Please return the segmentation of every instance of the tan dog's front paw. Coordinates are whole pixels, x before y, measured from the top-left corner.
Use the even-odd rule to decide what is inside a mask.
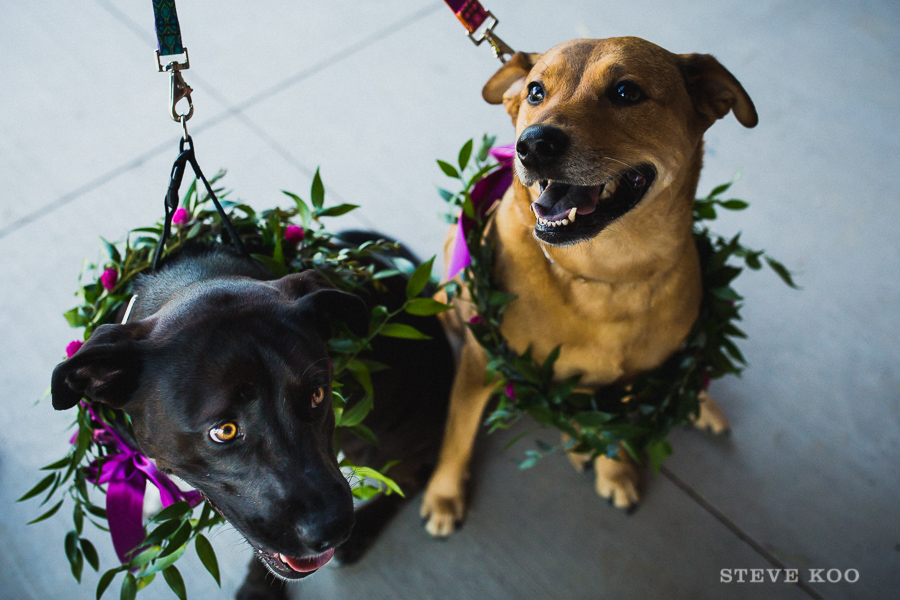
[[[636,505],[640,497],[638,490],[640,474],[636,466],[628,455],[620,449],[618,461],[604,456],[599,457],[593,461],[596,473],[595,488],[597,492],[601,497],[609,499],[616,508],[629,509]]]
[[[693,420],[693,426],[699,429],[709,430],[714,434],[720,434],[729,431],[731,426],[728,420],[719,406],[706,390],[699,392],[698,399],[700,408],[698,417]]]
[[[465,501],[462,493],[446,495],[434,492],[429,487],[424,496],[419,515],[425,520],[425,527],[429,534],[435,537],[449,537],[457,527],[457,523],[461,522],[465,513]]]

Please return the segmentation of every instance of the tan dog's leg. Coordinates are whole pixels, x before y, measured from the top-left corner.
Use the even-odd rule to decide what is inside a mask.
[[[425,492],[420,513],[422,517],[427,518],[426,529],[432,536],[443,537],[449,536],[455,530],[455,522],[461,520],[465,513],[465,481],[468,475],[468,465],[477,431],[481,421],[483,412],[492,389],[483,385],[487,361],[483,351],[471,335],[467,333],[467,342],[462,350],[457,374],[452,388],[448,418],[439,461]]]
[[[706,390],[699,392],[698,398],[700,407],[699,416],[692,421],[695,428],[708,430],[715,434],[720,434],[730,430],[730,423],[719,406]]]
[[[639,501],[638,485],[640,478],[639,470],[628,454],[620,446],[616,460],[601,456],[595,459],[594,466],[596,472],[595,489],[601,497],[609,499],[615,507],[626,509],[630,508]]]
[[[575,469],[580,472],[584,471],[587,464],[590,460],[590,453],[582,453],[574,452],[570,450],[566,450],[567,457]],[[563,433],[561,436],[561,442],[564,447],[571,439],[567,434]]]

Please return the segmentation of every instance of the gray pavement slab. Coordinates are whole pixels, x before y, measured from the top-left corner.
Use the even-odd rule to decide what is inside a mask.
[[[502,453],[504,435],[485,437],[478,444],[471,514],[466,526],[447,543],[433,542],[420,528],[414,499],[359,566],[325,570],[293,587],[294,597],[449,598],[890,598],[900,582],[900,521],[897,510],[900,439],[900,320],[898,165],[900,161],[900,8],[890,0],[847,3],[782,2],[521,2],[494,0],[486,5],[501,18],[500,34],[513,46],[538,51],[575,36],[639,35],[676,52],[711,52],[740,79],[758,106],[760,126],[746,131],[729,116],[709,130],[702,192],[742,171],[733,194],[752,203],[744,213],[723,216],[716,228],[769,251],[799,273],[800,293],[786,289],[771,272],[749,273],[737,286],[746,297],[744,350],[750,365],[743,378],[722,380],[711,388],[735,426],[730,439],[677,430],[664,474],[646,479],[644,505],[630,518],[608,507],[593,494],[591,482],[557,456],[521,473],[513,463],[530,438]],[[38,508],[12,502],[38,479],[37,468],[63,455],[69,417],[32,402],[41,396],[66,343],[78,335],[63,320],[83,259],[99,256],[98,235],[114,239],[157,218],[179,127],[166,117],[167,77],[154,71],[150,5],[103,0],[93,3],[29,3],[7,7],[0,44],[0,72],[8,83],[0,92],[0,384],[8,421],[0,434],[0,598],[92,597],[97,576],[88,569],[82,587],[72,580],[62,549],[68,516],[26,528]],[[204,170],[230,169],[225,182],[239,196],[263,208],[279,202],[282,188],[307,196],[312,173],[320,165],[330,200],[361,204],[345,225],[376,228],[406,241],[423,257],[439,252],[445,230],[435,186],[446,184],[433,159],[453,157],[464,140],[487,132],[509,142],[513,130],[504,112],[481,101],[480,86],[498,66],[486,49],[474,49],[443,4],[394,0],[382,2],[280,3],[252,8],[238,2],[179,3],[198,115],[190,123]],[[228,597],[238,587],[250,553],[238,535],[226,528],[213,539],[224,570],[220,593],[194,557],[182,567],[191,597]],[[858,569],[859,583],[806,585],[719,583],[720,568]],[[156,581],[140,598],[170,598],[164,584]],[[108,542],[98,544],[105,565],[115,560]]]

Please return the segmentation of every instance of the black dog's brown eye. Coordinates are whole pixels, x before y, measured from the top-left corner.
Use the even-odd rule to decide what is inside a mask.
[[[641,88],[635,82],[628,80],[615,83],[610,89],[608,94],[613,103],[622,106],[628,106],[636,104],[645,99],[645,94]]]
[[[528,94],[526,98],[529,104],[533,105],[537,105],[541,103],[544,99],[545,92],[543,88],[540,84],[536,82],[532,82],[528,87]]]
[[[237,424],[233,422],[227,422],[214,427],[209,430],[209,435],[212,440],[218,443],[226,443],[234,440],[238,435],[239,429]]]
[[[311,406],[314,408],[321,404],[325,397],[325,387],[318,387],[312,396],[312,401]]]

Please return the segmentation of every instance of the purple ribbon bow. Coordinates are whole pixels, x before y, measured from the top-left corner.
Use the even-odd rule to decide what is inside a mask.
[[[183,491],[167,476],[159,471],[152,462],[128,441],[97,416],[93,408],[87,403],[87,409],[95,423],[100,425],[95,429],[94,440],[107,448],[108,454],[93,461],[88,467],[88,480],[96,484],[107,484],[106,505],[108,523],[113,545],[118,557],[123,564],[128,562],[145,537],[143,522],[143,506],[147,480],[158,488],[163,508],[179,501],[187,501],[194,507],[203,499],[198,491]]]
[[[470,197],[478,217],[484,216],[493,205],[500,199],[511,184],[513,175],[512,168],[515,152],[513,144],[491,148],[490,153],[498,162],[498,167],[477,182],[470,193]],[[452,279],[473,261],[466,242],[466,235],[475,223],[473,219],[461,213],[458,223],[448,268],[447,280]]]

